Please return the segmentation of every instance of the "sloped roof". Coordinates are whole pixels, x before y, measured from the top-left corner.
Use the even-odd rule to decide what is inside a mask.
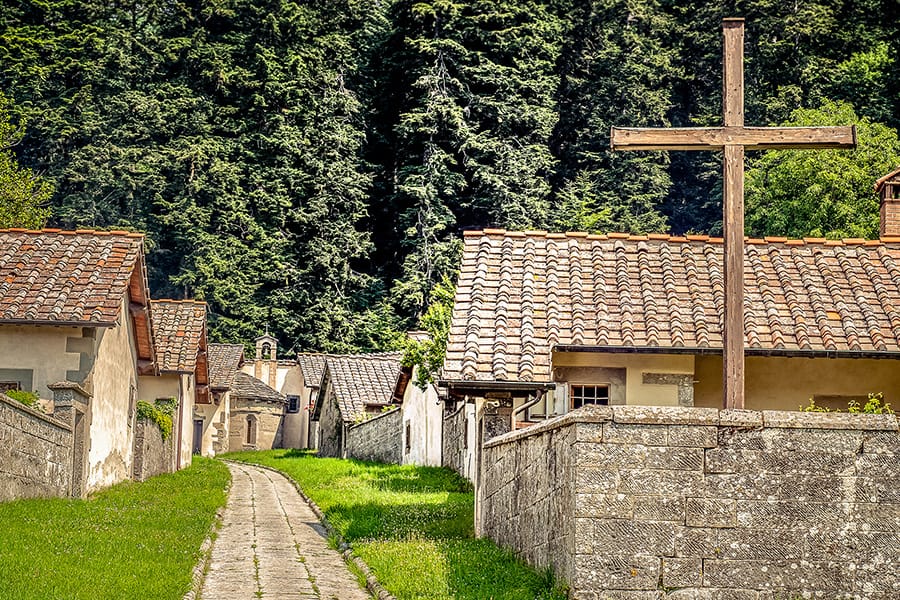
[[[358,414],[365,412],[366,405],[384,405],[390,403],[400,368],[401,352],[351,355],[327,355],[325,361],[342,417],[345,422],[352,422]]]
[[[319,387],[324,369],[325,365],[325,354],[299,353],[297,357],[296,361],[300,369],[307,387]]]
[[[194,372],[197,365],[198,353],[201,349],[201,341],[205,332],[206,316],[206,303],[197,301],[153,300],[151,304],[151,313],[154,330],[156,352],[161,371],[178,372]]]
[[[208,351],[209,375],[210,387],[213,389],[226,390],[231,388],[237,373],[243,361],[243,346],[239,344],[209,344]]]
[[[448,348],[442,376],[447,381],[549,381],[551,350],[585,348],[632,351],[657,349],[663,352],[721,349],[724,293],[722,239],[702,236],[560,234],[489,230],[466,233],[463,259],[454,304]],[[881,241],[767,238],[747,240],[745,248],[745,345],[748,353],[775,354],[808,353],[832,356],[895,355],[900,353],[900,238],[886,238]]]
[[[287,401],[284,396],[260,380],[239,370],[235,375],[231,389],[231,393],[232,397],[246,399],[250,399],[267,402],[283,403]]]
[[[143,235],[120,231],[112,232],[8,229],[0,231],[0,322],[63,324],[79,326],[111,326],[115,324],[123,296],[129,288],[133,273],[142,258]]]

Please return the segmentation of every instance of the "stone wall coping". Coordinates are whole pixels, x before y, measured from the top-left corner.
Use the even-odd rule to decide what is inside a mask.
[[[400,405],[398,405],[390,410],[379,413],[373,417],[365,420],[359,423],[354,424],[348,428],[348,432],[368,424],[378,420],[388,415],[393,415],[396,411],[400,409]]]
[[[67,381],[61,381],[54,383],[48,384],[48,388],[53,391],[62,390],[71,390],[77,393],[87,399],[89,399],[93,396],[83,388],[79,383]]]
[[[577,423],[593,423],[612,422],[620,424],[651,425],[693,425],[706,426],[799,429],[900,431],[900,423],[896,414],[825,413],[815,412],[732,409],[662,406],[624,406],[587,406],[522,429],[504,434],[485,442],[485,448],[501,445]]]
[[[34,409],[14,399],[9,397],[4,394],[0,394],[0,401],[10,406],[14,409],[22,412],[42,420],[48,424],[71,433],[74,429],[68,424]]]

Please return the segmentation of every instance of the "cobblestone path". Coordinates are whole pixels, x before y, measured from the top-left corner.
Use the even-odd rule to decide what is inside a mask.
[[[283,475],[249,465],[228,463],[232,476],[232,483],[220,530],[213,544],[210,565],[200,594],[201,600],[248,600],[262,598],[285,600],[370,600],[370,595],[360,587],[337,551],[328,547],[324,529],[309,507],[289,481]]]

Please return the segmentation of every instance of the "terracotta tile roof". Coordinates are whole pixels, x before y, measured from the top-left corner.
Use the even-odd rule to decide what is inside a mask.
[[[197,301],[153,300],[151,304],[151,316],[153,324],[157,359],[160,371],[179,372],[194,372],[197,364],[197,359],[206,325],[206,303]]]
[[[720,349],[724,292],[722,238],[698,237],[564,234],[486,230],[482,232],[467,232],[443,375],[446,380],[548,381],[552,347],[579,346],[670,349],[681,348]],[[745,248],[745,344],[748,349],[776,353],[795,351],[858,354],[900,353],[900,238],[885,238],[881,241],[766,238],[749,240]]]
[[[389,353],[346,355],[327,355],[325,362],[344,422],[351,422],[360,414],[364,412],[367,405],[384,405],[390,403],[400,369],[401,352]]]
[[[226,390],[232,387],[235,377],[243,361],[244,345],[236,344],[209,344],[208,351],[209,374],[210,388],[220,390]]]
[[[283,395],[260,380],[239,370],[235,375],[231,389],[231,395],[235,398],[249,399],[266,402],[281,403],[285,403],[286,399]]]
[[[304,379],[306,387],[317,387],[320,385],[325,365],[325,354],[303,353],[299,353],[296,361],[299,366]]]
[[[52,230],[34,231],[8,229],[0,231],[0,322],[23,322],[101,326],[112,326],[116,322],[123,296],[129,288],[136,265],[142,262],[143,235],[128,232],[68,231]]]

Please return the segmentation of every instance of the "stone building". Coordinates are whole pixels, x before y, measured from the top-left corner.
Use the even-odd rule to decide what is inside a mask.
[[[477,441],[591,404],[718,407],[722,400],[722,325],[724,297],[721,238],[690,236],[483,231],[467,232],[441,383],[448,399],[444,446],[445,464],[475,466]],[[745,297],[746,409],[793,410],[814,400],[817,405],[837,408],[876,392],[897,405],[900,373],[900,227],[891,216],[900,209],[895,174],[880,181],[884,235],[881,240],[747,239],[745,251]]]
[[[43,406],[56,420],[52,423],[10,404],[7,409],[17,414],[2,427],[10,433],[3,451],[10,454],[0,462],[0,487],[8,483],[27,487],[27,479],[51,467],[51,463],[31,464],[32,450],[16,446],[27,441],[17,433],[32,424],[37,428],[56,427],[55,422],[63,423],[64,429],[55,428],[74,445],[55,469],[71,470],[55,488],[62,494],[82,495],[129,478],[132,472],[135,411],[140,377],[158,374],[153,336],[142,235],[125,232],[0,230],[0,389],[30,391],[41,397]]]
[[[255,377],[239,371],[235,376],[231,389],[229,420],[229,451],[272,449],[283,447],[286,400],[284,396]]]
[[[192,452],[200,454],[204,422],[194,406],[210,403],[207,356],[206,321],[206,303],[196,301],[154,300],[150,302],[156,352],[159,365],[159,376],[139,376],[138,398],[148,401],[173,398],[177,401],[176,412],[173,418],[174,454],[175,468],[179,469],[190,465]]]
[[[318,397],[313,410],[312,420],[318,424],[317,448],[320,456],[335,457],[347,457],[347,430],[355,424],[381,413],[384,408],[392,406],[392,399],[400,369],[400,353],[381,353],[375,354],[341,355],[326,355]]]

